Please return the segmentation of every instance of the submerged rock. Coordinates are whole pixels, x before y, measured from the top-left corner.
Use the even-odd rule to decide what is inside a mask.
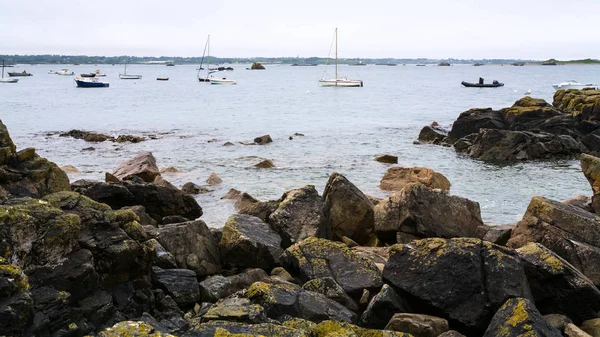
[[[398,157],[393,155],[385,154],[384,154],[376,157],[375,156],[375,160],[382,163],[397,164],[398,162]]]

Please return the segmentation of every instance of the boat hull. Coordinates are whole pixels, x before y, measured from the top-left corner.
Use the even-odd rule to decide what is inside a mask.
[[[75,79],[77,86],[77,87],[86,88],[96,88],[109,87],[109,83],[105,82],[97,81],[99,80],[95,78],[91,78],[88,80],[79,79]]]
[[[363,87],[363,81],[361,80],[337,79],[333,79],[329,80],[319,80],[319,84],[323,87]]]
[[[11,77],[24,77],[31,76],[33,75],[29,73],[17,72],[8,72],[8,75]]]
[[[0,81],[0,83],[17,83],[18,81],[18,79],[14,78],[1,78]]]
[[[586,88],[598,89],[599,88],[597,85],[591,84],[570,84],[566,85],[557,84],[551,86],[556,90],[566,90],[575,89],[580,90]]]
[[[211,78],[209,80],[210,84],[219,85],[234,85],[238,82],[236,80],[221,78],[223,79]]]
[[[472,83],[463,81],[461,84],[466,87],[470,87],[487,88],[501,87],[505,85],[503,83],[491,84],[486,84]]]
[[[132,75],[124,74],[120,74],[119,77],[121,79],[141,79],[142,77],[142,75]]]
[[[159,77],[155,80],[162,81],[168,81],[169,79],[170,78],[165,78]]]

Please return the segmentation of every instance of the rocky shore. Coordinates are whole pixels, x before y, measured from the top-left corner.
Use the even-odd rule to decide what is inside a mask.
[[[589,154],[581,155],[582,172],[591,184],[591,197],[582,196],[562,202],[534,196],[521,221],[511,226],[492,226],[482,223],[478,202],[449,194],[450,182],[432,169],[392,167],[382,180],[382,187],[395,192],[382,201],[364,194],[342,174],[331,173],[322,195],[311,185],[288,191],[277,200],[259,201],[244,193],[233,191],[226,196],[234,200],[239,211],[231,216],[221,229],[210,228],[201,220],[202,208],[190,194],[202,188],[190,182],[183,190],[163,179],[151,153],[142,153],[107,173],[104,181],[81,180],[72,182],[57,165],[39,156],[30,148],[17,151],[4,124],[0,123],[0,336],[230,336],[351,337],[520,336],[600,336],[600,183],[600,159]],[[585,139],[599,136],[585,127],[595,125],[596,103],[586,103],[592,93],[557,92],[554,108],[532,99],[520,100],[515,107],[499,111],[479,110],[463,113],[448,135],[430,126],[437,143],[461,144],[475,154],[482,131],[534,133],[533,128],[558,142],[533,141],[523,148],[508,148],[499,159],[529,159],[564,153],[556,144],[579,144],[564,154],[595,152]],[[573,110],[569,116],[556,108]]]
[[[417,142],[452,146],[459,153],[463,153],[473,158],[489,161],[506,162],[567,157],[585,153],[598,156],[600,152],[600,90],[557,90],[554,96],[552,105],[541,99],[535,99],[527,96],[515,102],[513,106],[497,110],[489,108],[477,108],[462,112],[449,131],[435,124],[422,128]]]

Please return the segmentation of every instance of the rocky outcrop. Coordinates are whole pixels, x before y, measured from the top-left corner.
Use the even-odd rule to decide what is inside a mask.
[[[408,234],[415,238],[438,237],[450,238],[455,237],[477,237],[477,228],[483,225],[480,213],[479,204],[465,198],[450,195],[432,190],[421,184],[409,184],[402,191],[383,200],[374,208],[375,220],[375,230],[380,240],[393,243],[397,241],[397,233]]]
[[[133,176],[141,177],[145,182],[154,182],[155,177],[160,175],[160,172],[156,164],[156,160],[151,152],[143,152],[124,162],[119,165],[112,174],[122,180],[126,180]]]
[[[270,270],[279,264],[279,258],[282,253],[281,244],[281,237],[266,223],[253,216],[240,214],[230,216],[223,229],[220,245],[224,262],[230,266],[236,268],[261,268],[265,270]]]
[[[254,167],[261,168],[274,168],[275,166],[272,160],[267,159],[263,159],[258,163],[254,165]]]
[[[517,254],[510,249],[476,239],[457,238],[453,239],[430,238],[403,245],[396,245],[391,248],[391,255],[383,272],[384,280],[398,290],[411,296],[410,305],[418,312],[436,312],[438,316],[447,319],[453,325],[473,334],[482,333],[486,328],[495,311],[508,299],[514,297],[531,297],[523,266]]]
[[[488,328],[483,336],[488,337],[507,336],[512,337],[529,335],[533,336],[562,337],[561,332],[549,325],[535,307],[528,299],[520,298],[513,298],[508,300],[504,304],[496,313],[490,323]]]
[[[585,211],[580,208],[542,197],[533,197],[523,218],[512,231],[512,235],[507,245],[514,248],[520,248],[531,242],[537,242],[559,255],[580,271],[596,285],[600,284],[600,245],[600,227],[597,217],[593,214]]]
[[[382,163],[395,164],[399,163],[398,162],[398,157],[393,155],[385,154],[381,155],[379,155],[375,157],[375,160]]]
[[[443,175],[429,168],[419,167],[406,168],[404,167],[390,167],[380,182],[380,189],[387,190],[399,191],[407,185],[411,183],[420,183],[432,189],[438,189],[444,191],[448,191],[451,185],[448,179]]]
[[[418,143],[432,144],[436,144],[438,145],[443,143],[448,135],[448,131],[436,125],[430,125],[424,127],[420,132],[418,138]]]
[[[586,154],[582,154],[580,159],[580,163],[582,171],[586,178],[590,184],[593,192],[592,201],[592,208],[594,209],[595,213],[600,214],[600,158]]]
[[[158,229],[157,241],[170,253],[174,256],[178,267],[193,270],[199,278],[215,274],[221,271],[221,260],[217,242],[204,222],[200,220],[177,224],[171,224]]]
[[[597,318],[600,310],[600,290],[586,277],[569,263],[545,247],[537,243],[530,243],[516,250],[524,262],[525,270],[537,309],[543,314],[563,314],[578,323],[593,318]]]
[[[360,190],[342,175],[338,173],[332,173],[326,184],[323,196],[334,239],[341,240],[342,236],[346,236],[360,244],[364,244],[368,242],[373,232],[374,225],[373,204]]]
[[[358,293],[362,293],[363,289],[376,289],[382,286],[381,275],[375,264],[371,261],[359,256],[344,244],[323,239],[313,238],[308,238],[287,248],[281,257],[282,264],[292,275],[296,275],[303,282],[317,278],[331,277],[351,296]]]
[[[254,62],[251,66],[251,69],[254,70],[264,70],[265,68],[262,64],[258,62]]]
[[[65,133],[62,133],[58,136],[63,137],[71,137],[77,139],[81,139],[87,142],[100,142],[109,141],[121,143],[125,142],[138,143],[145,140],[145,138],[141,136],[129,135],[119,135],[116,137],[109,135],[90,131],[80,130],[73,129]]]
[[[254,138],[254,143],[260,145],[262,145],[273,142],[273,141],[269,134]]]
[[[281,244],[284,249],[295,243],[309,237],[315,237],[330,238],[330,232],[328,220],[326,215],[324,202],[312,184],[298,189],[292,190],[284,193],[278,206],[268,217],[268,221],[272,228],[280,235],[282,240]]]

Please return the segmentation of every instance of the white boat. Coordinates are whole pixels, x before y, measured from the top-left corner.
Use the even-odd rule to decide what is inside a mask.
[[[18,81],[18,79],[14,78],[4,78],[4,70],[5,66],[4,64],[4,60],[3,58],[2,67],[2,76],[0,79],[0,83],[17,83]]]
[[[55,74],[65,76],[70,76],[74,75],[74,72],[69,70],[65,68],[66,69],[59,70],[61,71],[56,71]]]
[[[575,80],[568,80],[568,81],[557,84],[552,85],[552,86],[555,90],[559,90],[580,89],[588,88],[599,89],[598,85],[594,84],[583,84]]]
[[[335,32],[335,77],[332,79],[327,79],[323,78],[319,80],[319,84],[323,87],[363,87],[363,80],[356,80],[350,79],[346,77],[340,77],[338,74],[338,41],[337,34],[338,30],[336,27]]]
[[[209,64],[210,54],[210,34],[208,36],[204,51],[200,66],[198,69],[197,77],[199,82],[206,82],[212,84],[218,85],[229,84],[229,85],[238,83],[237,81],[232,79],[228,79],[225,77],[217,78],[210,75],[216,71],[211,71]],[[207,74],[205,77],[200,77],[200,70],[203,70],[202,66],[204,58],[206,52],[207,66],[206,64]]]
[[[101,73],[99,69],[97,69],[94,71],[90,73],[95,75],[95,77],[104,77],[107,75],[102,73]]]
[[[122,79],[141,79],[142,77],[142,75],[127,74],[126,69],[127,64],[125,64],[125,69],[124,74],[119,74],[119,78]]]

